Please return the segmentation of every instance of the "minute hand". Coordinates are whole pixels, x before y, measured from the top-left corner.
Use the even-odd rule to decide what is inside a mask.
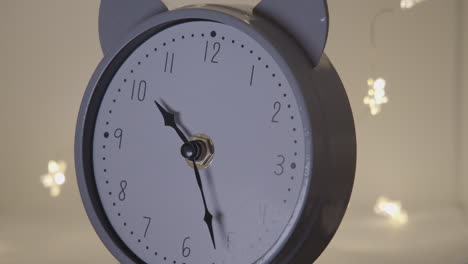
[[[212,221],[213,216],[212,215],[209,211],[207,207],[206,201],[199,171],[197,167],[196,162],[192,160],[197,182],[200,189],[205,209],[205,213],[204,220],[209,230],[213,245],[216,250],[216,245],[214,237]]]

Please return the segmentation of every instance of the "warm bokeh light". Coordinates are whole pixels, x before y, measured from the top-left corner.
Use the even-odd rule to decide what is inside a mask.
[[[367,96],[364,99],[364,104],[369,106],[372,115],[374,116],[378,114],[382,111],[382,105],[388,103],[389,101],[388,97],[386,96],[386,92],[385,90],[387,82],[383,78],[379,78],[375,80],[373,79],[368,79],[367,83],[369,88]]]
[[[400,201],[393,201],[385,197],[379,197],[374,208],[374,212],[378,215],[383,216],[388,218],[392,224],[399,226],[400,226],[404,225],[408,223],[408,213],[404,210]]]
[[[54,176],[54,180],[57,185],[63,185],[65,182],[65,175],[62,173],[56,173]]]
[[[402,10],[403,9],[410,9],[414,7],[414,6],[418,4],[427,1],[425,0],[401,0],[400,5]]]
[[[67,166],[65,161],[58,161],[50,160],[48,163],[48,174],[42,175],[41,177],[41,181],[45,189],[49,189],[50,195],[53,197],[58,197],[61,192],[61,185],[65,184],[66,178],[65,174]]]

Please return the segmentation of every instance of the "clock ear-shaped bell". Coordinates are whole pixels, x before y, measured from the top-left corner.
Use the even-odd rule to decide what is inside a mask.
[[[322,56],[325,46],[327,38],[329,25],[328,17],[328,8],[326,0],[262,0],[253,10],[254,13],[267,18],[280,25],[286,32],[290,32],[299,44],[307,53],[311,61],[314,66],[318,65]],[[104,54],[108,54],[112,49],[133,27],[151,16],[164,12],[168,10],[165,4],[160,0],[101,0],[99,19],[99,31],[101,46]]]
[[[314,66],[317,66],[320,62],[327,40],[329,25],[328,5],[326,0],[262,0],[253,10],[254,13],[267,18],[280,25],[285,31],[290,33],[298,43],[307,53]]]
[[[112,50],[125,36],[129,32],[138,24],[151,16],[164,12],[168,10],[164,3],[159,0],[101,0],[99,19],[99,33],[101,45],[104,54],[109,54]]]

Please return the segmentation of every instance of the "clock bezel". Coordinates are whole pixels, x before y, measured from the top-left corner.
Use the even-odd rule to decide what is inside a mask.
[[[315,82],[307,76],[312,67],[300,47],[272,23],[256,16],[219,6],[209,6],[205,8],[183,9],[160,14],[149,19],[135,28],[114,50],[106,55],[97,68],[86,90],[79,113],[75,141],[75,159],[78,183],[85,208],[96,232],[110,252],[122,263],[143,263],[140,258],[129,249],[113,229],[105,213],[99,198],[95,181],[92,157],[92,146],[95,123],[102,99],[113,76],[128,56],[144,41],[165,28],[180,23],[199,20],[213,21],[232,26],[244,32],[261,44],[274,59],[282,69],[292,88],[296,87],[295,95],[301,110],[306,138],[306,169],[308,174],[298,201],[305,208],[295,209],[295,224],[288,227],[291,231],[285,229],[284,233],[289,234],[286,240],[275,243],[274,252],[260,259],[264,263],[266,259],[272,263],[309,263],[317,258],[329,242],[342,218],[348,202],[354,177],[354,166],[349,166],[343,175],[347,175],[342,183],[343,191],[331,204],[342,203],[334,211],[336,221],[325,228],[328,234],[318,243],[310,243],[311,236],[315,235],[313,226],[319,223],[326,203],[320,193],[320,183],[327,182],[323,186],[331,184],[325,178],[327,174],[326,168],[320,170],[321,166],[316,166],[318,161],[326,159],[325,154],[327,150],[325,144],[313,144],[312,140],[317,138],[324,139],[328,137],[324,134],[328,131],[327,121],[319,117],[327,111],[323,111],[327,106],[321,105],[317,94],[309,88]],[[350,148],[350,154],[346,158],[355,162],[355,145],[354,124],[346,95],[338,101],[349,107],[343,114],[342,119],[347,121],[347,131],[352,131],[352,136],[343,143]],[[322,65],[324,71],[334,79],[339,78],[325,56]],[[344,90],[340,81],[332,89]],[[323,125],[323,129],[317,128]]]

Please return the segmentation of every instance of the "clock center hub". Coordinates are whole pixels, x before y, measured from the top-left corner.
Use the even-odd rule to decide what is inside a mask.
[[[189,166],[193,168],[193,161],[195,161],[198,169],[204,169],[208,168],[211,164],[213,160],[214,156],[214,144],[210,137],[204,134],[196,134],[190,138],[188,142],[182,145],[181,150],[181,154],[186,160]]]

